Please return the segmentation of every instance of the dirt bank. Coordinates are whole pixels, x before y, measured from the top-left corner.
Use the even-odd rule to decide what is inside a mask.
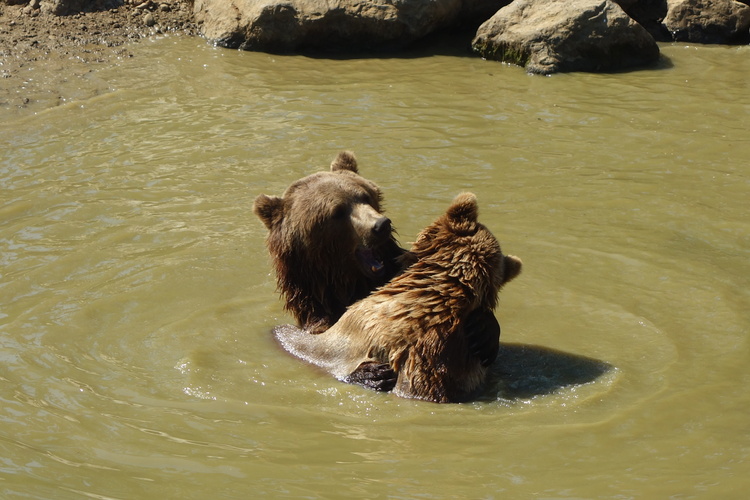
[[[88,97],[102,91],[95,83],[85,77],[101,64],[132,56],[129,50],[130,44],[144,38],[167,33],[198,34],[192,13],[192,0],[129,0],[112,2],[113,8],[102,8],[108,5],[99,1],[99,10],[62,15],[56,15],[41,8],[39,0],[23,1],[19,4],[14,0],[0,0],[0,114],[42,109],[80,98]]]

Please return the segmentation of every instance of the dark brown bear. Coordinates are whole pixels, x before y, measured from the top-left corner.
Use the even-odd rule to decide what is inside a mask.
[[[405,252],[396,242],[391,221],[381,213],[382,193],[376,184],[358,175],[357,161],[351,152],[341,152],[332,163],[329,172],[319,172],[298,180],[287,189],[282,197],[259,195],[254,202],[254,211],[269,230],[267,244],[275,269],[278,289],[285,301],[285,309],[289,311],[303,330],[309,334],[321,333],[337,321],[349,305],[366,296],[377,287],[387,282],[402,269],[401,259]]]
[[[401,396],[439,402],[459,402],[472,398],[485,383],[488,367],[495,359],[499,346],[499,329],[493,314],[500,288],[519,274],[522,266],[520,259],[502,254],[498,241],[485,226],[477,222],[478,210],[475,195],[465,192],[456,198],[446,213],[420,233],[412,249],[418,260],[401,274],[366,298],[351,306],[338,322],[325,332],[311,337],[295,329],[277,329],[276,333],[283,346],[292,353],[324,368],[342,380],[352,381],[366,364],[390,365],[396,376],[394,392]]]

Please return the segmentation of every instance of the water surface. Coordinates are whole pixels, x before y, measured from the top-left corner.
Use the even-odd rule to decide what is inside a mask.
[[[198,39],[167,37],[133,47],[136,57],[94,72],[99,95],[24,114],[11,113],[0,125],[0,487],[3,498],[409,498],[738,498],[747,488],[750,463],[749,279],[750,103],[747,98],[750,48],[662,45],[667,61],[660,69],[618,74],[527,75],[521,69],[458,54],[335,60],[238,52],[211,47]],[[343,384],[281,351],[270,335],[271,326],[289,321],[277,296],[264,243],[265,229],[250,211],[257,193],[280,194],[291,181],[325,167],[341,148],[357,152],[362,174],[379,183],[403,245],[446,209],[458,191],[477,193],[481,219],[499,237],[505,251],[524,259],[524,273],[501,293],[502,354],[495,383],[480,401],[455,406],[416,402]]]

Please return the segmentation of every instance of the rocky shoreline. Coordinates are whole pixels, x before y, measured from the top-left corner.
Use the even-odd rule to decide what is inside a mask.
[[[130,44],[145,38],[167,33],[200,34],[192,14],[192,0],[130,1],[120,2],[92,1],[80,2],[75,11],[66,10],[54,11],[55,7],[71,5],[75,2],[34,0],[30,1],[0,0],[0,114],[4,110],[22,110],[37,104],[43,108],[62,103],[70,94],[79,95],[77,83],[98,65],[131,57]],[[31,71],[44,76],[30,79],[25,76]]]
[[[405,0],[398,2],[385,0],[195,0],[194,13],[203,35],[220,46],[268,52],[293,53],[309,51],[367,51],[402,48],[432,35],[460,28],[476,31],[471,43],[473,52],[482,57],[522,66],[532,73],[548,74],[565,71],[620,71],[654,64],[660,59],[657,42],[673,41],[693,43],[750,44],[750,0]]]
[[[431,0],[405,0],[397,3],[389,0],[95,0],[0,0],[0,109],[23,109],[38,101],[51,106],[66,99],[59,89],[92,71],[96,64],[131,57],[129,43],[170,32],[203,37],[219,46],[273,52],[397,50],[446,30],[465,29],[476,33],[471,47],[478,56],[525,66],[529,72],[547,74],[559,71],[615,71],[654,63],[660,56],[656,42],[675,41],[694,43],[750,44],[750,0]],[[45,78],[25,79],[26,70],[42,70]]]

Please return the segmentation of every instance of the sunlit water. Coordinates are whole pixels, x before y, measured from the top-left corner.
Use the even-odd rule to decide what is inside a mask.
[[[661,46],[667,59],[660,69],[608,75],[527,76],[521,69],[458,54],[343,60],[275,56],[218,49],[201,40],[172,37],[137,45],[134,58],[91,74],[102,89],[98,96],[24,114],[6,112],[0,128],[0,492],[2,498],[74,499],[255,498],[741,498],[750,483],[750,349],[749,86],[749,47]],[[281,351],[270,334],[271,326],[290,321],[281,309],[264,244],[265,229],[250,211],[257,193],[280,194],[293,180],[323,168],[342,148],[356,151],[362,174],[380,184],[403,246],[446,208],[455,194],[467,190],[478,194],[481,220],[499,237],[505,251],[524,259],[524,272],[501,293],[502,350],[493,387],[474,404],[442,405],[406,400],[341,383]]]

